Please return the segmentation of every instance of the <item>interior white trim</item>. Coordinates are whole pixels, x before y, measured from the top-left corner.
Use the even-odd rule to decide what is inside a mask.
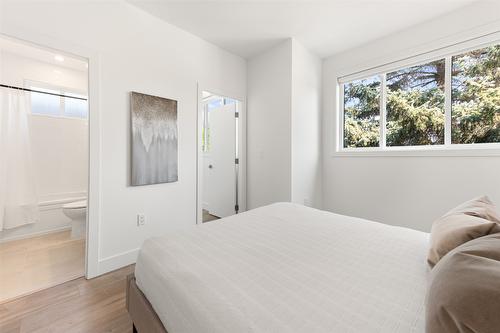
[[[209,85],[204,85],[198,81],[198,95],[197,118],[197,127],[196,140],[197,158],[196,205],[197,209],[196,218],[196,224],[201,224],[203,215],[202,209],[203,209],[202,187],[203,159],[201,158],[203,154],[201,143],[202,131],[203,123],[202,125],[203,105],[204,100],[203,95],[203,91],[207,91],[215,95],[234,99],[238,101],[239,108],[238,110],[239,114],[238,129],[239,138],[238,143],[239,166],[238,183],[238,196],[239,212],[244,212],[247,208],[247,186],[246,182],[247,158],[247,151],[246,146],[247,142],[246,135],[247,118],[246,109],[246,98],[238,94],[227,91],[220,91],[217,89],[211,89]]]
[[[491,148],[482,149],[480,148],[476,149],[450,148],[444,148],[440,147],[438,148],[426,146],[426,148],[417,147],[406,147],[403,149],[397,149],[400,147],[391,147],[386,149],[374,148],[361,148],[345,149],[331,154],[331,157],[409,157],[479,157],[500,156],[500,148],[491,149]]]
[[[448,55],[445,59],[445,136],[444,140],[445,146],[452,146],[452,57]]]
[[[79,57],[88,61],[89,107],[89,176],[88,197],[87,220],[86,257],[86,264],[85,274],[86,278],[96,277],[100,274],[99,265],[99,232],[101,216],[101,132],[100,124],[101,122],[99,93],[100,91],[100,53],[69,41],[51,37],[36,31],[18,27],[14,29],[3,26],[0,26],[0,33],[3,37],[13,39],[45,49],[55,50],[59,53]]]
[[[67,226],[65,226],[52,229],[48,230],[41,231],[23,235],[15,236],[10,238],[4,239],[0,239],[0,243],[6,243],[11,241],[15,241],[24,239],[37,237],[50,234],[68,230],[72,230],[70,225]]]
[[[102,274],[124,267],[135,263],[140,249],[138,248],[127,251],[108,257],[102,259],[98,261],[99,269],[99,273]]]

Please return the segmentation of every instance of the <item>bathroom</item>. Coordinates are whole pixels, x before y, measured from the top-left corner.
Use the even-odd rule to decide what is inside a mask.
[[[42,48],[0,35],[0,303],[83,276],[85,271],[86,221],[88,176],[88,60],[53,50]]]

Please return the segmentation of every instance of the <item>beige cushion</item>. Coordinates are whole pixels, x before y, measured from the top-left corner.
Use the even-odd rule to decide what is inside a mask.
[[[456,248],[443,257],[430,273],[426,309],[426,333],[454,333],[458,332],[477,333],[500,333],[500,232],[473,240]]]
[[[483,196],[464,203],[453,209],[433,223],[431,231],[430,244],[430,249],[428,255],[428,262],[432,267],[446,254],[458,246],[471,240],[493,233],[500,231],[500,218],[491,201],[485,196]]]

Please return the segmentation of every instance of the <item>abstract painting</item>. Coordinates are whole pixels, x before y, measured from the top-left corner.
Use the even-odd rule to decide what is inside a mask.
[[[177,101],[170,99],[133,92],[131,92],[131,114],[132,136],[131,159],[132,163],[131,170],[131,186],[174,182],[178,180],[178,139],[177,116]]]

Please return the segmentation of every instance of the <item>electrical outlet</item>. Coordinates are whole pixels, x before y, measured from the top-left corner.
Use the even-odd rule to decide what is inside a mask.
[[[143,214],[138,214],[137,217],[137,226],[141,226],[145,225],[146,221],[146,216]]]

